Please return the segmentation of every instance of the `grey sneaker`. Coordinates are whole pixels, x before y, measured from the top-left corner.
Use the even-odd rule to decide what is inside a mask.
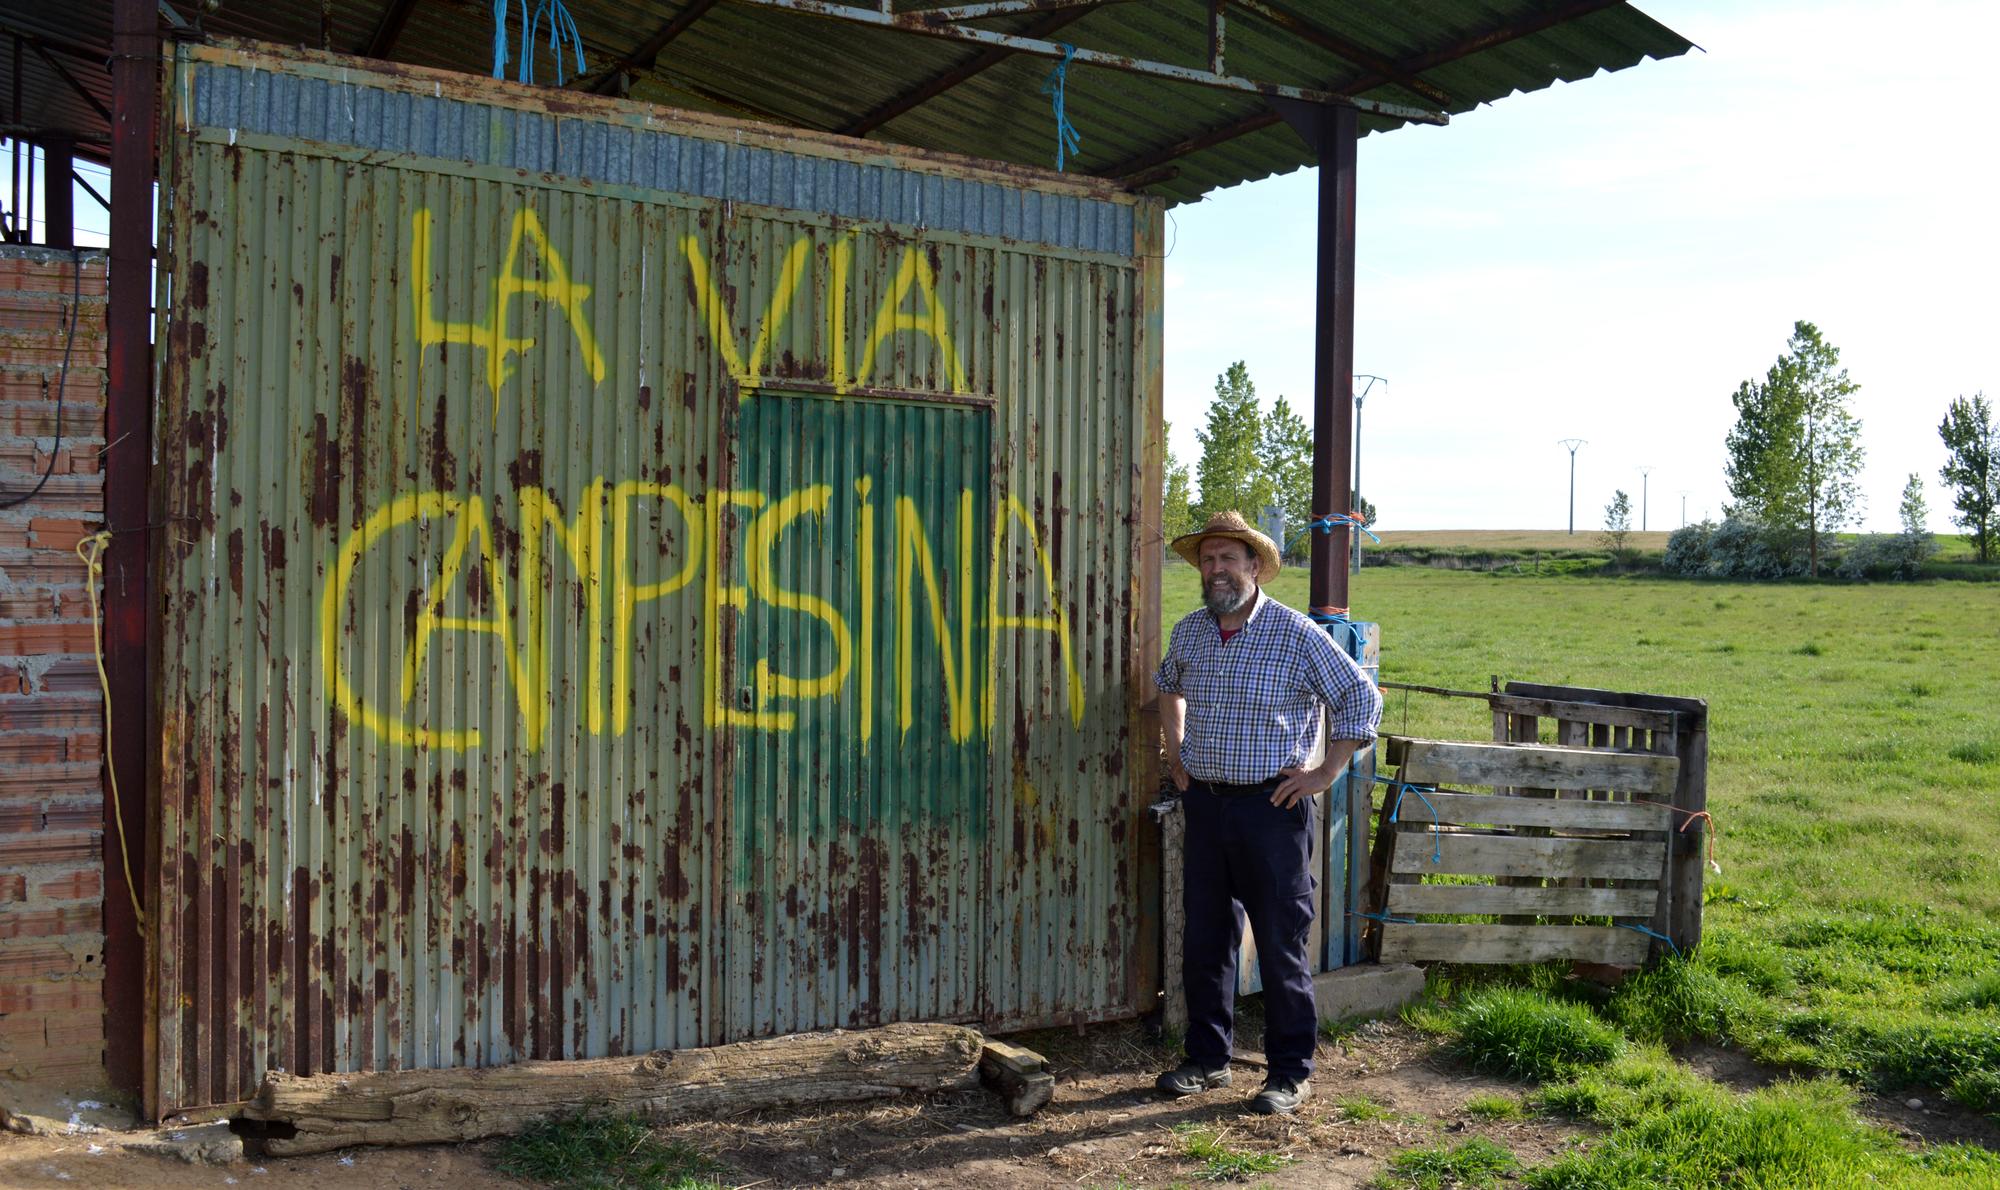
[[[1249,1102],[1248,1109],[1255,1114],[1282,1115],[1293,1113],[1310,1094],[1310,1083],[1303,1079],[1272,1078],[1267,1080],[1262,1091]]]
[[[1176,1097],[1180,1097],[1230,1085],[1232,1074],[1227,1066],[1214,1069],[1205,1068],[1190,1060],[1176,1069],[1163,1074],[1155,1081],[1158,1089]]]

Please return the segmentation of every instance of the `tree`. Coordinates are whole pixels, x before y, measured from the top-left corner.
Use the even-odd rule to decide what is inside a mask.
[[[1176,457],[1171,445],[1171,423],[1166,423],[1163,432],[1167,441],[1164,469],[1165,482],[1162,515],[1162,531],[1166,540],[1170,541],[1191,531],[1196,527],[1191,501],[1191,485],[1188,467]]]
[[[1197,519],[1204,521],[1213,513],[1235,508],[1254,522],[1270,499],[1271,489],[1260,458],[1262,418],[1254,387],[1241,360],[1216,379],[1215,396],[1209,407],[1207,428],[1196,432],[1203,451],[1195,469],[1201,491]]]
[[[1604,531],[1600,538],[1601,543],[1612,551],[1614,557],[1621,559],[1625,556],[1626,544],[1631,528],[1631,508],[1628,494],[1622,490],[1617,490],[1612,501],[1606,506],[1605,513]]]
[[[1272,501],[1284,514],[1288,537],[1303,538],[1316,511],[1311,508],[1313,444],[1311,431],[1303,418],[1291,408],[1286,398],[1281,395],[1272,410],[1264,417],[1261,429],[1261,452],[1263,468],[1272,492]]]
[[[1899,513],[1902,529],[1899,545],[1899,571],[1904,577],[1915,578],[1924,562],[1936,553],[1937,545],[1928,527],[1929,515],[1922,478],[1916,473],[1910,473],[1899,502]]]
[[[1782,558],[1793,556],[1800,538],[1806,543],[1809,573],[1817,576],[1821,539],[1856,518],[1861,499],[1855,478],[1861,466],[1860,423],[1848,410],[1848,400],[1859,388],[1839,365],[1839,353],[1810,322],[1796,322],[1787,350],[1770,368],[1763,382],[1744,381],[1733,398],[1739,417],[1726,438],[1728,485],[1733,502],[1726,510],[1729,517],[1758,523],[1768,532],[1773,550]]]
[[[1981,564],[1989,561],[1996,531],[2000,531],[2000,428],[1996,428],[1993,413],[1982,391],[1969,399],[1962,396],[1953,400],[1938,430],[1949,455],[1939,475],[1952,490],[1955,513],[1952,520],[1971,534]]]

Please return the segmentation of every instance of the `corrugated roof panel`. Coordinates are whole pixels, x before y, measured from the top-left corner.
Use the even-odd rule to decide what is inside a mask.
[[[634,94],[698,110],[758,118],[818,130],[834,130],[984,53],[984,48],[740,4],[721,4],[708,11],[663,51]],[[1454,114],[1522,92],[1687,52],[1691,44],[1629,4],[1615,4],[1555,20],[1538,0],[1435,0],[1420,7],[1391,0],[1292,0],[1285,6],[1302,18],[1391,62],[1444,57],[1420,76],[1451,93]],[[1257,97],[1078,66],[1069,71],[1069,107],[1085,143],[1070,170],[1092,174],[1266,112]],[[887,123],[876,135],[885,140],[1040,168],[1053,164],[1053,131],[1048,99],[1039,92],[1052,63],[1016,55]],[[1100,7],[1049,36],[1089,48],[1188,65],[1206,62],[1205,3],[1200,0],[1149,0]],[[1263,80],[1342,89],[1371,75],[1365,68],[1236,9],[1228,27],[1229,72]],[[1155,181],[1148,189],[1175,201],[1312,163],[1297,137],[1253,132],[1173,159],[1176,175]],[[490,73],[492,25],[483,6],[415,5],[391,53],[399,61],[481,75]],[[592,72],[618,61],[687,7],[658,0],[572,0]],[[318,47],[323,9],[320,0],[266,0],[254,5],[229,5],[204,20],[210,32]],[[109,1],[90,2],[8,17],[1,25],[109,49]],[[387,6],[377,0],[341,0],[331,5],[333,49],[354,53],[369,44]],[[37,64],[27,69],[53,119],[103,124]],[[1406,87],[1383,82],[1361,92],[1365,97],[1425,107],[1429,101]],[[981,27],[1019,32],[1045,18],[1030,14],[980,22]],[[537,81],[554,82],[552,59],[544,44],[537,56]],[[1364,117],[1364,133],[1394,128],[1392,120]],[[0,53],[0,92],[8,86],[9,56]],[[420,121],[402,128],[411,137],[429,135]],[[519,30],[511,30],[508,51],[519,54]]]

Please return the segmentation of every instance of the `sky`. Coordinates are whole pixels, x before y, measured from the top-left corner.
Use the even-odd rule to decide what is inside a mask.
[[[1688,520],[1722,513],[1724,446],[1739,382],[1764,376],[1800,319],[1817,324],[1860,389],[1850,406],[1862,422],[1864,529],[1892,532],[1907,475],[1924,477],[1934,531],[1951,531],[1937,427],[1953,397],[1981,391],[2000,401],[2000,136],[1992,129],[1991,56],[2000,39],[2000,3],[1948,0],[1878,3],[1636,0],[1639,8],[1703,48],[1682,56],[1498,101],[1437,128],[1412,127],[1363,139],[1358,152],[1355,371],[1384,377],[1363,402],[1361,480],[1383,527],[1397,529],[1563,529],[1568,523],[1569,455],[1558,439],[1586,439],[1575,458],[1575,526],[1596,532],[1616,489],[1629,492],[1637,528],[1644,480],[1647,527],[1669,530]],[[1297,409],[1311,406],[1315,169],[1228,189],[1170,212],[1166,274],[1165,402],[1174,454],[1191,468],[1217,375],[1241,358],[1267,407],[1282,393]]]

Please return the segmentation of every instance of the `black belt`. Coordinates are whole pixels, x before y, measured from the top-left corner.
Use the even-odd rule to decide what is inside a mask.
[[[1209,781],[1198,778],[1190,778],[1191,786],[1198,786],[1215,796],[1226,797],[1240,797],[1267,796],[1276,790],[1281,781],[1280,777],[1275,776],[1258,783],[1243,784]]]

